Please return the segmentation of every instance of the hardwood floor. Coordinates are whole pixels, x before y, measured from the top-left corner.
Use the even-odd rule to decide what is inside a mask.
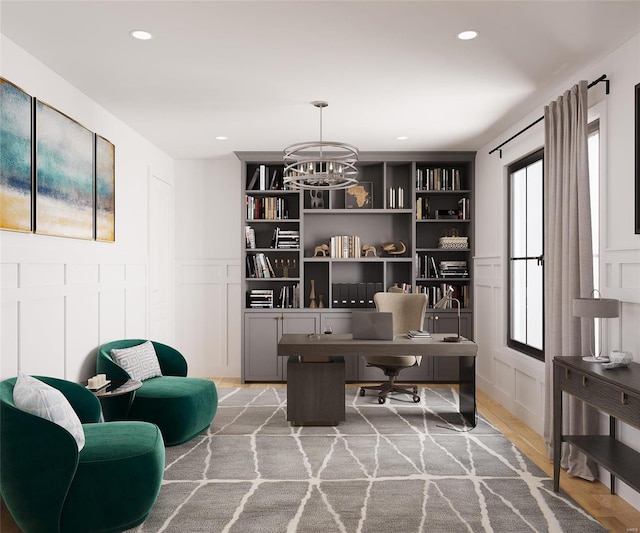
[[[616,495],[611,495],[608,488],[598,481],[592,482],[567,476],[564,470],[561,475],[561,488],[602,524],[611,533],[640,533],[640,512]],[[480,390],[477,390],[477,404],[479,413],[499,430],[524,454],[546,473],[549,477],[553,477],[553,465],[547,458],[543,438]],[[282,388],[287,387],[284,383],[268,384],[241,384],[239,379],[232,378],[213,379],[219,388],[241,387],[260,388],[267,386]],[[0,532],[5,533],[21,533],[15,524],[3,504],[0,515]],[[347,387],[356,387],[360,384],[348,384]],[[433,386],[450,386],[448,385],[429,385]]]

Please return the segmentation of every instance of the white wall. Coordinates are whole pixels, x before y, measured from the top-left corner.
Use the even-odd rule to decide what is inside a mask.
[[[490,156],[489,151],[518,131],[543,115],[544,106],[581,79],[591,81],[606,73],[611,82],[611,94],[605,95],[603,83],[589,90],[589,101],[592,113],[600,117],[602,146],[601,177],[601,291],[603,296],[621,299],[621,319],[607,320],[604,352],[618,348],[633,352],[636,363],[640,361],[640,235],[634,235],[634,118],[634,86],[640,82],[640,34],[605,59],[566,81],[549,94],[547,99],[510,129],[478,151],[476,158],[476,189],[475,328],[479,351],[477,366],[478,386],[538,432],[542,434],[544,406],[544,364],[506,347],[507,271],[506,255],[507,165],[544,145],[544,127],[542,122],[504,147],[501,160],[497,151]],[[621,440],[640,451],[640,432],[624,425],[620,430]],[[619,494],[640,509],[640,495],[620,483]],[[608,475],[603,475],[602,480],[608,483]]]
[[[240,249],[244,238],[241,231],[241,162],[232,154],[228,160],[176,160],[175,201],[176,301],[176,347],[190,356],[189,369],[190,375],[206,377],[241,377],[240,319],[243,300],[240,283]]]
[[[111,114],[8,39],[0,35],[0,75],[111,141],[116,146],[116,243],[105,243],[4,231],[0,231],[0,286],[2,290],[2,304],[0,314],[0,378],[12,376],[19,371],[63,377],[77,382],[95,374],[95,352],[100,343],[123,337],[147,337],[149,329],[148,310],[148,177],[151,173],[173,182],[173,161]]]

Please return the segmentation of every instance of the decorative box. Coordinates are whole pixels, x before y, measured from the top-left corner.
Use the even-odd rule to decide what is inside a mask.
[[[444,236],[439,238],[439,248],[446,249],[464,249],[468,248],[468,237],[454,236]]]

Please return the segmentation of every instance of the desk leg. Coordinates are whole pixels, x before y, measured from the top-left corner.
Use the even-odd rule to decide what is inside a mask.
[[[560,380],[558,374],[561,370],[554,364],[553,391],[553,459],[554,481],[554,491],[559,493],[561,455],[562,441],[562,391],[560,385]]]
[[[476,360],[476,356],[459,356],[459,410],[466,422],[472,427],[476,427],[476,367],[475,369]]]

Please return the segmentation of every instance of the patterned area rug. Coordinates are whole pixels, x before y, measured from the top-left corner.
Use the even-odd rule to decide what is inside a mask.
[[[448,388],[423,388],[419,405],[394,399],[380,406],[375,395],[360,397],[355,389],[346,389],[346,421],[335,427],[292,427],[286,420],[286,389],[260,388],[219,389],[220,402],[217,416],[208,432],[185,444],[167,449],[165,478],[158,500],[147,521],[132,532],[235,532],[239,533],[314,532],[483,532],[601,532],[606,530],[563,493],[553,493],[551,479],[519,452],[503,435],[481,417],[476,428],[470,430],[456,412],[457,392]]]

